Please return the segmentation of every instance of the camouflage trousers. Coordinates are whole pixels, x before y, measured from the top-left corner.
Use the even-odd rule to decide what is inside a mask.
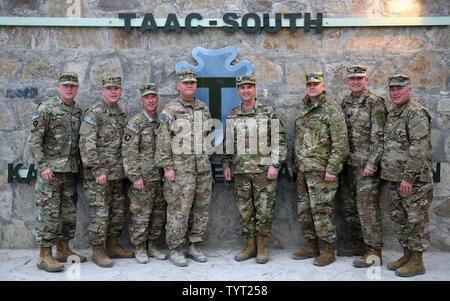
[[[96,183],[95,178],[86,178],[84,184],[86,198],[90,208],[90,223],[88,229],[91,245],[100,245],[104,243],[107,237],[118,237],[122,231],[124,222],[125,212],[124,179],[112,180],[108,180],[106,185],[100,185]]]
[[[371,177],[363,177],[362,174],[364,167],[357,167],[348,165],[344,165],[343,171],[339,175],[340,184],[338,190],[339,195],[343,203],[343,216],[345,228],[349,230],[352,236],[353,240],[359,240],[363,239],[367,245],[378,248],[382,248],[382,232],[381,211],[379,197],[379,188],[380,180],[378,174]]]
[[[170,249],[175,249],[183,244],[187,236],[189,242],[200,242],[204,240],[206,230],[209,217],[209,205],[211,200],[212,184],[212,176],[211,171],[203,172],[198,174],[176,170],[176,180],[172,182],[165,181],[163,190],[165,199],[167,203],[166,242]]]
[[[257,234],[270,235],[272,226],[272,216],[274,201],[276,196],[277,184],[277,180],[270,181],[266,177],[266,173],[252,173],[250,174],[236,174],[234,181],[234,189],[236,200],[240,215],[240,222],[242,234],[246,237],[253,236]]]
[[[336,239],[336,228],[334,220],[334,204],[335,196],[338,185],[338,181],[327,182],[324,180],[325,172],[300,172],[297,176],[297,193],[299,221],[304,237],[309,240],[318,238],[329,243],[334,243]]]
[[[155,181],[144,181],[144,189],[140,190],[136,189],[131,186],[128,192],[130,202],[131,222],[130,220],[129,230],[131,241],[135,246],[137,246],[149,240],[157,240],[161,233],[165,218],[166,203],[163,196],[162,183],[159,179]]]
[[[39,174],[35,188],[35,198],[38,211],[38,223],[36,229],[37,240],[40,247],[49,247],[56,243],[56,239],[68,240],[74,237],[76,222],[76,203],[77,199],[76,186],[76,173],[60,173],[54,172],[54,177],[50,182],[44,181]]]
[[[400,183],[388,181],[388,191],[390,203],[390,211],[392,220],[395,222],[398,239],[402,247],[414,251],[424,251],[429,247],[431,238],[429,228],[429,219],[428,212],[430,208],[433,196],[433,183],[417,182],[413,184],[412,195],[407,198],[402,197],[400,193]]]

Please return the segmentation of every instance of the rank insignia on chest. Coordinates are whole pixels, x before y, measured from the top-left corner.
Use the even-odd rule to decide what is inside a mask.
[[[39,123],[38,120],[34,120],[33,122],[33,126],[36,127],[37,127]]]
[[[125,141],[129,141],[131,138],[130,134],[127,133],[124,138]]]

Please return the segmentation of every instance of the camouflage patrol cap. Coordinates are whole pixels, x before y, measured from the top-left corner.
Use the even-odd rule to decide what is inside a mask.
[[[388,78],[388,87],[393,86],[404,86],[410,84],[410,79],[408,76],[401,74],[395,74],[397,75],[393,75]]]
[[[347,76],[348,78],[353,77],[363,77],[367,76],[367,67],[363,65],[354,65],[347,68]]]
[[[109,76],[104,76],[102,79],[102,86],[105,87],[122,87],[122,77],[118,76],[107,75]]]
[[[251,74],[252,75],[244,75],[236,77],[236,86],[239,86],[245,84],[251,84],[256,85],[256,79],[255,75]]]
[[[180,82],[197,82],[197,78],[196,80],[197,75],[194,71],[188,70],[182,70],[177,74]]]
[[[324,82],[324,76],[322,72],[307,72],[305,76],[306,83],[310,83],[313,82],[317,83]]]
[[[141,97],[146,95],[149,94],[158,94],[158,88],[156,84],[154,83],[150,83],[140,88],[140,95]]]
[[[72,72],[63,72],[65,73],[60,73],[58,76],[58,84],[67,84],[78,85],[78,75]]]

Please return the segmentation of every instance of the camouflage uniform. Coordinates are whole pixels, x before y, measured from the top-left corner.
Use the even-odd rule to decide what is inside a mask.
[[[362,240],[371,247],[382,248],[382,236],[381,213],[379,201],[379,180],[378,165],[383,149],[383,129],[386,119],[386,107],[384,99],[366,90],[360,97],[349,95],[344,98],[341,105],[347,123],[350,153],[345,162],[340,178],[339,194],[343,202],[343,215],[345,226],[350,232],[354,241]],[[375,175],[366,177],[362,176],[364,169],[371,170]]]
[[[259,136],[263,135],[270,137],[272,122],[279,120],[273,108],[267,105],[263,105],[256,99],[253,110],[245,110],[240,106],[233,108],[228,116],[227,123],[227,127],[231,127],[232,134],[230,133],[234,139],[234,146],[233,153],[224,155],[223,164],[224,169],[231,168],[232,172],[235,176],[234,183],[234,190],[241,219],[241,229],[244,236],[248,237],[255,236],[257,233],[268,236],[271,234],[272,219],[272,211],[276,195],[277,185],[277,180],[268,180],[266,174],[269,166],[273,165],[277,166],[286,159],[287,148],[286,150],[285,132],[280,121],[277,125],[279,127],[278,138],[278,144],[273,144],[273,148],[265,155],[261,153],[261,149],[258,148],[257,153],[253,154],[248,151],[244,155],[238,148],[238,136],[241,128],[245,134],[245,143],[249,146],[250,133],[258,133]],[[253,120],[255,127],[249,127]]]
[[[137,246],[149,240],[155,240],[159,238],[164,221],[165,215],[165,202],[163,195],[160,169],[155,164],[155,142],[156,144],[155,130],[158,125],[156,120],[144,111],[137,114],[130,119],[126,126],[122,146],[122,153],[124,166],[126,175],[132,182],[142,179],[144,182],[144,189],[140,190],[131,186],[129,190],[130,206],[130,210],[132,214],[129,231],[132,243]]]
[[[35,197],[38,210],[38,225],[36,229],[39,247],[49,247],[53,245],[56,239],[69,240],[74,237],[76,221],[76,203],[77,199],[76,188],[76,176],[79,169],[79,132],[82,112],[78,105],[69,106],[63,103],[59,98],[55,98],[38,105],[37,111],[33,114],[31,132],[33,152],[37,168],[38,179],[35,188]],[[50,167],[54,175],[53,179],[48,182],[41,179],[41,172]]]
[[[84,186],[90,209],[91,220],[88,228],[91,244],[95,246],[103,244],[107,238],[117,238],[122,231],[125,213],[124,179],[125,175],[123,166],[121,149],[122,141],[126,119],[125,113],[118,107],[109,106],[104,100],[99,103],[94,105],[85,112],[80,131],[80,148],[84,169]],[[96,183],[96,178],[104,174],[107,178],[107,184],[101,185]]]
[[[381,178],[388,181],[388,190],[390,202],[391,217],[397,226],[397,234],[401,246],[410,250],[422,252],[430,246],[430,233],[428,227],[429,219],[428,212],[432,202],[433,194],[431,148],[431,115],[427,109],[413,100],[409,101],[400,107],[395,107],[389,112],[384,130],[384,150],[381,160]],[[406,198],[401,196],[399,188],[401,180],[405,180],[413,184],[411,196]],[[397,85],[402,86],[410,81],[398,76],[390,80],[390,85]]]
[[[211,200],[212,180],[211,166],[208,153],[207,155],[202,147],[201,153],[198,149],[202,144],[203,138],[211,132],[203,129],[203,123],[211,118],[209,108],[202,102],[195,98],[190,102],[184,101],[180,97],[166,105],[158,118],[159,125],[157,129],[155,162],[158,166],[167,170],[171,168],[175,171],[176,178],[173,182],[165,181],[163,187],[164,197],[167,203],[166,241],[169,249],[174,250],[181,246],[185,241],[186,233],[190,243],[200,242],[204,240],[209,215],[208,208]],[[180,140],[184,142],[185,148],[181,150],[177,149]]]
[[[318,98],[317,102],[313,104],[308,95],[302,99],[295,123],[294,146],[294,157],[298,174],[297,179],[298,207],[299,221],[306,239],[311,240],[319,238],[329,243],[334,243],[336,236],[336,229],[334,221],[334,201],[336,190],[338,186],[338,181],[325,182],[325,173],[336,175],[342,170],[343,163],[348,154],[348,143],[346,123],[341,108],[333,101],[328,100],[325,91]]]

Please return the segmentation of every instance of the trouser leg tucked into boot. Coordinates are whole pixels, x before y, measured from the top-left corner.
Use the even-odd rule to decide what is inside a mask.
[[[184,267],[188,266],[188,262],[183,253],[181,247],[179,247],[175,249],[170,251],[170,253],[169,257],[173,264],[180,267]]]
[[[320,253],[317,239],[309,239],[306,246],[300,250],[292,254],[292,258],[298,260],[317,257]]]
[[[403,250],[403,256],[396,261],[394,262],[388,263],[387,268],[389,270],[394,271],[403,266],[408,262],[410,257],[410,253],[409,249],[405,248]]]
[[[425,269],[422,257],[423,253],[419,251],[410,251],[410,257],[408,262],[404,265],[396,270],[395,274],[398,276],[403,277],[411,277],[413,276],[425,274]]]
[[[40,247],[40,253],[37,262],[37,267],[42,270],[44,270],[48,272],[59,272],[64,270],[64,265],[58,262],[52,255],[52,248],[50,247]]]
[[[159,250],[159,249],[157,246],[157,242],[152,240],[149,240],[148,243],[148,248],[147,252],[149,257],[153,257],[159,260],[165,260],[168,258],[167,254],[165,254]]]
[[[367,268],[374,265],[378,265],[381,266],[382,264],[382,257],[381,248],[377,248],[369,246],[369,250],[361,257],[354,260],[353,262],[353,266],[357,268]]]
[[[145,264],[149,262],[149,259],[147,253],[146,244],[144,243],[142,243],[136,248],[135,253],[135,258],[136,262],[143,264]]]
[[[86,262],[87,258],[85,256],[74,253],[69,247],[69,240],[59,240],[56,245],[57,249],[55,259],[60,262],[63,263],[67,262],[68,257],[71,256],[77,256],[79,259],[79,263]]]
[[[321,253],[314,261],[314,265],[321,266],[325,266],[329,264],[330,264],[336,260],[335,255],[335,250],[333,244],[333,243],[324,242],[324,249]]]
[[[346,245],[340,248],[338,248],[337,252],[337,256],[363,256],[368,251],[368,247],[362,239],[360,239],[352,242],[350,245]]]
[[[265,235],[259,235],[257,241],[257,251],[256,262],[262,264],[266,264],[269,260],[269,250],[268,245],[269,241],[269,237]]]
[[[187,256],[195,261],[200,262],[202,263],[207,261],[207,257],[204,254],[200,249],[198,245],[198,243],[191,243],[188,248],[187,255]]]
[[[257,250],[256,247],[256,240],[255,236],[250,236],[246,238],[246,243],[245,248],[238,253],[234,257],[236,261],[241,261],[248,260],[248,259],[256,257]]]
[[[92,261],[99,266],[104,268],[108,268],[113,266],[113,262],[112,261],[108,256],[105,251],[105,248],[103,244],[99,245],[93,245],[92,248]]]
[[[111,237],[107,239],[106,244],[106,251],[109,257],[112,258],[133,258],[134,256],[133,252],[125,249],[119,244],[118,239],[117,237]]]

